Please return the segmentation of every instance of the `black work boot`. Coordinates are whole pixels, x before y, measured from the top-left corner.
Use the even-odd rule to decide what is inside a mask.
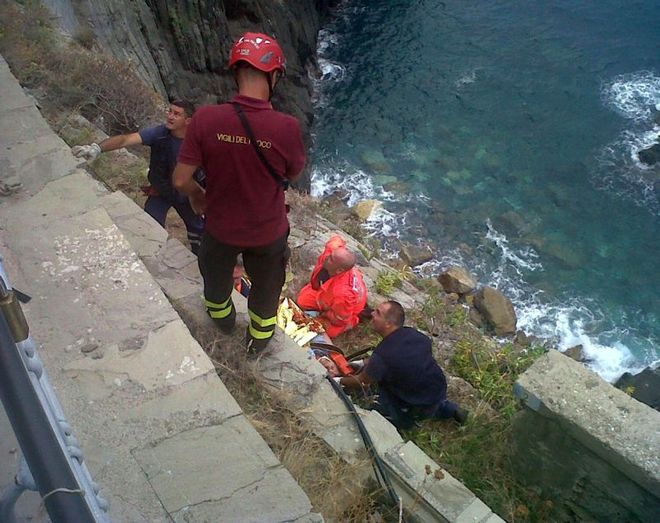
[[[257,339],[252,337],[249,332],[249,326],[246,330],[246,348],[249,356],[253,357],[257,356],[263,352],[272,338],[272,336],[268,338],[264,339]]]
[[[464,409],[459,407],[455,412],[453,416],[453,418],[459,425],[463,425],[466,423],[469,413],[468,409]]]
[[[236,320],[236,310],[232,305],[232,310],[230,314],[225,318],[212,318],[215,324],[220,330],[222,332],[227,335],[232,333],[235,326]]]

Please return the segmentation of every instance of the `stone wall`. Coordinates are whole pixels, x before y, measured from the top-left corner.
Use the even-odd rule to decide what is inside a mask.
[[[516,395],[524,401],[525,407],[514,419],[515,466],[519,480],[540,489],[542,497],[553,500],[554,519],[558,521],[657,521],[660,515],[660,413],[633,399],[578,363],[556,351],[549,351],[519,378],[515,388]]]

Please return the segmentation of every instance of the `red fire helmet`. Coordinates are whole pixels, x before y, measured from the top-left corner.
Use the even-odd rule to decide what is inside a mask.
[[[274,38],[262,33],[252,33],[248,32],[241,36],[233,46],[231,51],[229,63],[230,68],[234,67],[239,61],[245,61],[257,69],[267,73],[278,70],[284,73],[286,69],[283,51]]]

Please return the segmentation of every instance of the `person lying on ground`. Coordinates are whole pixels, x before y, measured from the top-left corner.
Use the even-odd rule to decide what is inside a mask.
[[[345,240],[338,235],[334,235],[326,244],[323,252],[318,259],[308,284],[299,293],[296,301],[301,308],[306,311],[319,311],[318,319],[323,325],[328,336],[333,338],[356,326],[360,322],[359,314],[364,309],[367,302],[367,288],[360,270],[355,266],[356,260],[355,255],[347,249]]]
[[[410,429],[418,419],[455,419],[460,425],[466,422],[468,412],[447,399],[447,387],[445,375],[433,356],[431,339],[414,328],[404,326],[405,314],[403,307],[397,301],[386,301],[378,306],[372,313],[372,325],[375,331],[383,337],[360,372],[352,376],[342,377],[338,382],[347,389],[359,390],[372,385],[378,385],[378,400],[375,409],[399,429]]]

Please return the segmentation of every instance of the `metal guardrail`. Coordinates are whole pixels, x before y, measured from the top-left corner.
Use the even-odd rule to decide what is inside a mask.
[[[14,510],[15,503],[25,490],[38,490],[52,523],[109,523],[107,512],[108,504],[99,494],[99,488],[94,482],[84,462],[81,449],[50,382],[46,371],[29,334],[29,329],[17,298],[18,292],[11,288],[0,256],[0,397],[22,451],[21,462],[13,485],[6,488],[0,495],[0,523],[12,523],[16,521]]]

